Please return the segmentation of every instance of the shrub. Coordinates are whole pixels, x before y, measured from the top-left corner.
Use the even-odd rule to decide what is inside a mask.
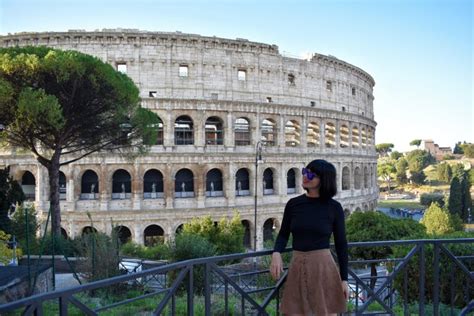
[[[146,246],[139,245],[133,242],[129,242],[124,244],[120,247],[120,251],[122,255],[126,256],[139,258],[153,260],[163,260],[170,259],[170,250],[169,246],[164,244],[160,244],[153,246],[148,247]]]
[[[442,235],[454,232],[457,229],[459,229],[459,224],[455,217],[446,210],[441,208],[435,201],[425,212],[423,217],[420,222],[425,226],[428,234]]]

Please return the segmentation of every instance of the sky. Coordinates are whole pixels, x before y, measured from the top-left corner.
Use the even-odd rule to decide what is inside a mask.
[[[243,38],[253,41],[278,45],[280,53],[303,57],[311,53],[331,55],[363,69],[375,79],[374,96],[374,109],[376,125],[376,143],[393,143],[398,151],[415,149],[408,144],[415,139],[431,139],[442,147],[453,147],[457,141],[474,142],[473,33],[474,4],[472,0],[257,0],[128,0],[0,0],[0,35],[21,32],[64,31],[71,29],[82,29],[88,31],[105,28],[130,28],[151,31],[180,32],[234,39]]]

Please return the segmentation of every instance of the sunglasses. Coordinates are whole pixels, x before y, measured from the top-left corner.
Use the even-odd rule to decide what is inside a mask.
[[[312,180],[315,178],[319,178],[319,176],[315,173],[314,173],[308,169],[307,168],[303,168],[302,171],[302,175],[306,177],[307,179],[311,181]]]

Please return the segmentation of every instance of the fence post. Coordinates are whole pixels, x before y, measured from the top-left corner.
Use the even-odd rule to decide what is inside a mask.
[[[422,240],[419,244],[420,250],[420,264],[419,262],[420,267],[419,290],[420,288],[419,299],[419,314],[421,315],[425,315],[424,301],[425,299],[425,254],[424,243]]]
[[[439,259],[440,251],[438,242],[434,242],[434,277],[433,284],[434,282],[433,289],[433,310],[434,316],[438,316],[439,314],[439,285],[440,287],[439,280]]]

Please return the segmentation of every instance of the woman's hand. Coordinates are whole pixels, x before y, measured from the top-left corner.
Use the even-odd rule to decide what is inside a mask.
[[[272,259],[270,267],[270,271],[271,275],[274,280],[278,280],[280,278],[281,274],[283,271],[283,263],[281,255],[279,252],[273,252],[272,257]]]
[[[348,282],[346,281],[342,281],[342,289],[346,302],[349,298],[349,291]]]

